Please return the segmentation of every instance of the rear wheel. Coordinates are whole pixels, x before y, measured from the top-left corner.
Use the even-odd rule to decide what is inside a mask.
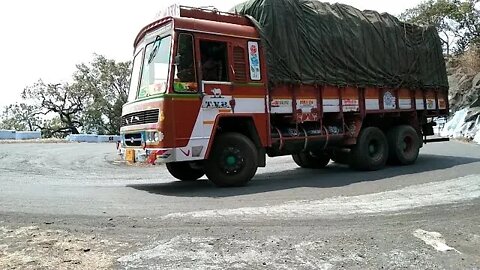
[[[203,170],[196,168],[194,168],[190,162],[175,162],[171,163],[167,163],[166,165],[167,169],[172,176],[179,180],[184,181],[194,181],[200,178],[205,174]]]
[[[421,144],[420,139],[416,131],[413,127],[406,125],[401,125],[393,128],[388,132],[387,136],[389,147],[389,162],[394,164],[405,165],[409,165],[415,163],[418,157]]]
[[[317,155],[310,152],[303,152],[299,154],[292,155],[293,159],[297,165],[303,168],[314,169],[321,169],[325,168],[328,164],[330,160],[330,157],[324,154],[319,154]]]
[[[379,129],[375,127],[367,127],[361,131],[357,139],[357,144],[353,148],[351,152],[351,166],[356,169],[361,170],[369,171],[373,171],[381,169],[385,166],[388,158],[388,143],[386,137],[383,132]]]
[[[208,178],[216,185],[222,187],[227,187],[242,186],[246,184],[252,179],[256,172],[258,167],[258,156],[256,147],[248,137],[238,133],[226,133],[218,136],[213,146],[210,156],[205,165],[205,171]]]

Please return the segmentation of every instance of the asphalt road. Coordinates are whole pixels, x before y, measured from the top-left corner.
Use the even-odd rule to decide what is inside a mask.
[[[456,142],[426,145],[416,165],[404,167],[389,167],[379,172],[358,172],[332,162],[324,171],[298,169],[290,157],[269,159],[267,168],[261,169],[247,188],[218,189],[205,179],[190,183],[175,181],[162,166],[130,166],[118,161],[114,145],[108,144],[0,144],[0,269],[68,268],[73,269],[336,269],[480,269],[480,146]]]

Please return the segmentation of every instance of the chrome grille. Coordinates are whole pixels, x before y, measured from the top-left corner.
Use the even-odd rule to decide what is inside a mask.
[[[122,126],[127,126],[145,124],[156,123],[158,122],[159,114],[159,109],[156,109],[152,110],[143,111],[132,113],[122,116]]]

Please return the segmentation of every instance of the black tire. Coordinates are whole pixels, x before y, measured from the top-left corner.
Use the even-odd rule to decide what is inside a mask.
[[[375,127],[367,127],[361,131],[357,139],[357,144],[353,148],[351,152],[351,162],[350,164],[354,169],[368,171],[375,171],[384,168],[388,159],[388,144],[387,139],[383,132],[379,129]]]
[[[410,165],[415,163],[418,157],[420,148],[421,146],[421,142],[417,132],[413,127],[406,125],[401,125],[393,128],[388,132],[387,137],[388,142],[389,146],[389,162],[393,164],[404,165]]]
[[[316,155],[310,152],[303,152],[299,154],[292,155],[293,159],[297,165],[303,168],[312,169],[322,169],[326,167],[330,161],[330,157],[324,154],[320,154]]]
[[[252,179],[256,172],[258,167],[258,155],[256,147],[248,137],[238,133],[224,133],[215,138],[215,141],[209,157],[205,164],[205,171],[208,178],[216,185],[220,187],[231,187],[244,186]]]
[[[333,150],[331,156],[331,160],[335,162],[335,163],[347,165],[350,164],[350,152],[345,152],[338,150]]]
[[[197,180],[203,176],[205,174],[203,170],[194,168],[191,166],[190,162],[174,162],[172,163],[167,163],[166,165],[167,169],[172,176],[177,179],[183,181],[193,181]]]

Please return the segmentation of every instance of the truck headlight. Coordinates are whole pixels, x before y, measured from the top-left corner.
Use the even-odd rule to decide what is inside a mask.
[[[162,132],[158,132],[156,131],[154,132],[146,132],[146,141],[152,143],[150,142],[157,143],[163,141],[164,137],[164,134]]]
[[[154,138],[156,142],[160,142],[164,140],[164,134],[161,132],[156,132],[155,134],[155,138]]]

